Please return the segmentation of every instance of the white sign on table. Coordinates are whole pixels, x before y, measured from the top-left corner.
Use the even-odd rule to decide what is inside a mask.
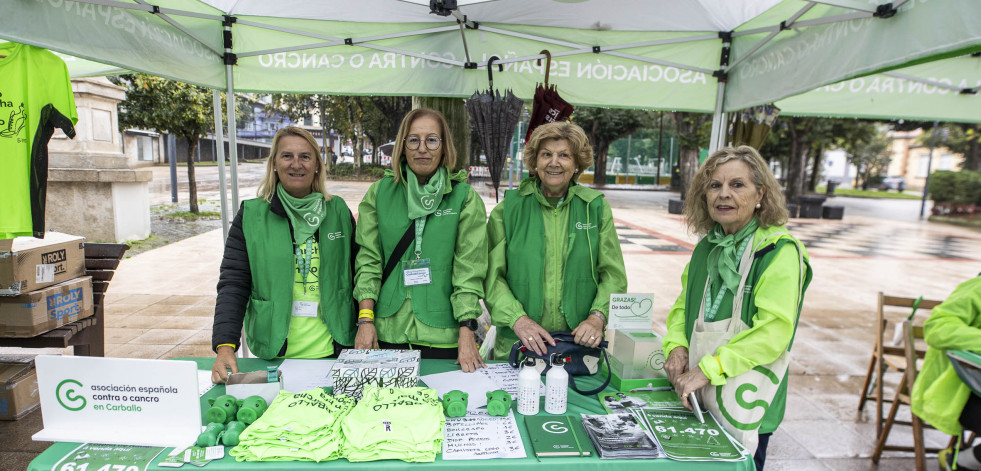
[[[653,294],[610,294],[609,316],[607,328],[614,330],[618,329],[635,330],[650,330],[653,322]]]
[[[461,460],[507,458],[523,458],[527,456],[513,412],[504,417],[490,416],[484,411],[468,412],[468,416],[453,418],[447,418],[444,427],[444,437],[442,455],[442,460]]]
[[[84,442],[145,446],[182,446],[194,442],[201,429],[201,422],[197,367],[193,361],[129,359],[40,355],[35,360],[44,429],[34,435],[33,439],[39,441]]]

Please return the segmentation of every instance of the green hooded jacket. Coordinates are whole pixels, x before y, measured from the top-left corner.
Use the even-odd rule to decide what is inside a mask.
[[[804,252],[799,254],[793,237],[783,225],[757,229],[754,234],[753,263],[746,286],[751,296],[745,296],[741,319],[750,327],[735,335],[727,344],[720,347],[715,356],[706,356],[699,360],[699,366],[713,385],[726,385],[726,378],[738,376],[757,366],[770,364],[791,347],[803,302],[803,295],[813,276],[805,247],[800,246]],[[704,238],[696,246],[692,259],[682,274],[682,291],[667,317],[667,333],[662,341],[665,358],[676,347],[688,347],[705,284],[707,269],[705,262],[710,246]],[[775,399],[768,410],[758,432],[765,433],[773,432],[782,420],[785,407],[787,385],[785,373]],[[717,321],[728,318],[731,314],[733,295],[728,293],[721,304]]]
[[[562,308],[563,297],[566,293],[565,277],[569,246],[569,220],[573,202],[588,206],[598,199],[601,205],[596,260],[596,275],[595,294],[585,311],[576,313],[573,317],[581,322],[591,310],[608,314],[610,294],[626,292],[627,282],[623,258],[610,207],[600,192],[571,182],[567,195],[557,207],[552,207],[541,193],[537,178],[527,178],[520,183],[516,196],[535,199],[539,204],[544,224],[544,271],[540,297],[542,301],[540,323],[547,331],[570,331],[579,324],[570,326]],[[515,321],[528,313],[508,284],[508,256],[505,204],[501,203],[492,210],[487,228],[489,247],[488,271],[485,281],[486,303],[494,324],[499,328],[494,350],[496,359],[506,358],[512,345],[517,339],[512,330]]]
[[[965,350],[981,354],[981,277],[962,282],[944,302],[933,309],[929,318],[924,324],[924,336],[928,347],[922,368],[917,377],[912,390],[912,412],[947,435],[959,435],[963,428],[958,420],[971,392],[970,388],[960,380],[946,354],[947,350]]]
[[[454,244],[439,248],[452,253],[449,298],[453,320],[458,321],[478,318],[482,312],[479,300],[483,295],[483,280],[487,264],[486,231],[486,209],[480,196],[466,184],[466,173],[462,171],[448,175],[450,183],[444,191],[444,203],[448,202],[448,195],[459,185],[465,185],[466,197],[460,212]],[[383,290],[380,282],[384,265],[384,254],[392,251],[383,249],[379,225],[379,218],[394,218],[407,219],[407,214],[391,215],[381,214],[378,209],[390,206],[389,202],[379,205],[378,196],[383,185],[395,184],[404,188],[405,178],[400,178],[398,183],[394,183],[394,171],[386,170],[385,177],[370,186],[359,206],[356,241],[361,247],[357,256],[354,295],[356,300],[372,299],[376,301],[376,310],[390,302],[378,299]],[[458,340],[459,325],[449,327],[433,326],[412,313],[412,287],[408,287],[409,293],[395,313],[387,317],[376,317],[375,325],[379,341],[391,343],[410,343],[424,346],[455,347]],[[423,251],[428,252],[435,244],[427,244],[428,236],[423,236]],[[400,270],[397,266],[389,278],[401,278]],[[405,256],[410,256],[411,245]],[[396,239],[401,238],[401,231]]]

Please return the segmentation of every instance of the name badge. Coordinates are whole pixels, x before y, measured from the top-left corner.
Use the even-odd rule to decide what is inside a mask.
[[[314,301],[293,301],[293,307],[292,316],[297,317],[317,317],[318,313],[318,302]]]
[[[426,258],[427,259],[409,260],[403,261],[403,280],[405,286],[427,285],[431,283],[431,278],[430,259]]]

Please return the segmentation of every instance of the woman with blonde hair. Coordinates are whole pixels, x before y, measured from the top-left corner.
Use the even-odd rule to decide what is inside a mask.
[[[320,358],[338,355],[341,346],[354,344],[355,306],[353,296],[353,262],[356,252],[354,218],[343,199],[327,193],[319,146],[311,134],[299,127],[287,126],[274,135],[264,178],[259,186],[256,198],[244,201],[229,230],[220,272],[213,330],[213,347],[217,355],[212,371],[212,382],[225,382],[229,370],[238,372],[235,356],[244,324],[246,341],[251,352],[261,358]]]
[[[518,189],[506,192],[504,200],[492,210],[488,224],[488,237],[490,246],[489,265],[485,286],[487,296],[485,300],[494,323],[499,329],[494,349],[496,358],[507,358],[513,344],[517,342],[539,354],[545,354],[547,345],[556,345],[549,332],[570,331],[579,345],[594,347],[601,343],[609,309],[610,293],[626,293],[627,283],[623,258],[610,206],[600,192],[578,184],[578,178],[593,162],[592,150],[585,133],[579,126],[564,121],[540,125],[532,133],[523,151],[523,158],[531,176],[521,182]]]
[[[763,469],[769,437],[782,420],[786,403],[789,355],[803,301],[803,296],[812,276],[806,249],[786,229],[787,213],[779,184],[758,152],[749,146],[723,148],[711,155],[697,172],[686,195],[684,214],[690,229],[703,236],[694,249],[692,256],[682,275],[682,291],[667,317],[667,334],[663,339],[663,350],[667,357],[665,371],[686,408],[692,409],[689,399],[692,394],[754,455],[758,471]]]
[[[392,167],[381,180],[371,185],[360,204],[357,239],[360,249],[356,262],[355,297],[359,302],[356,348],[411,348],[420,350],[423,358],[456,359],[464,371],[471,372],[483,366],[474,336],[482,309],[478,300],[482,298],[487,256],[485,224],[486,214],[482,199],[466,182],[466,171],[451,172],[456,164],[456,153],[447,121],[438,111],[419,107],[406,114],[399,128],[392,156]]]

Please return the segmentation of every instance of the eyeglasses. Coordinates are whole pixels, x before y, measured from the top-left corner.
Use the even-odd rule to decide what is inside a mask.
[[[439,149],[441,144],[441,139],[435,135],[431,135],[425,138],[425,143],[427,150],[434,151]],[[422,142],[419,136],[412,135],[406,138],[405,139],[406,148],[409,150],[418,150]]]

